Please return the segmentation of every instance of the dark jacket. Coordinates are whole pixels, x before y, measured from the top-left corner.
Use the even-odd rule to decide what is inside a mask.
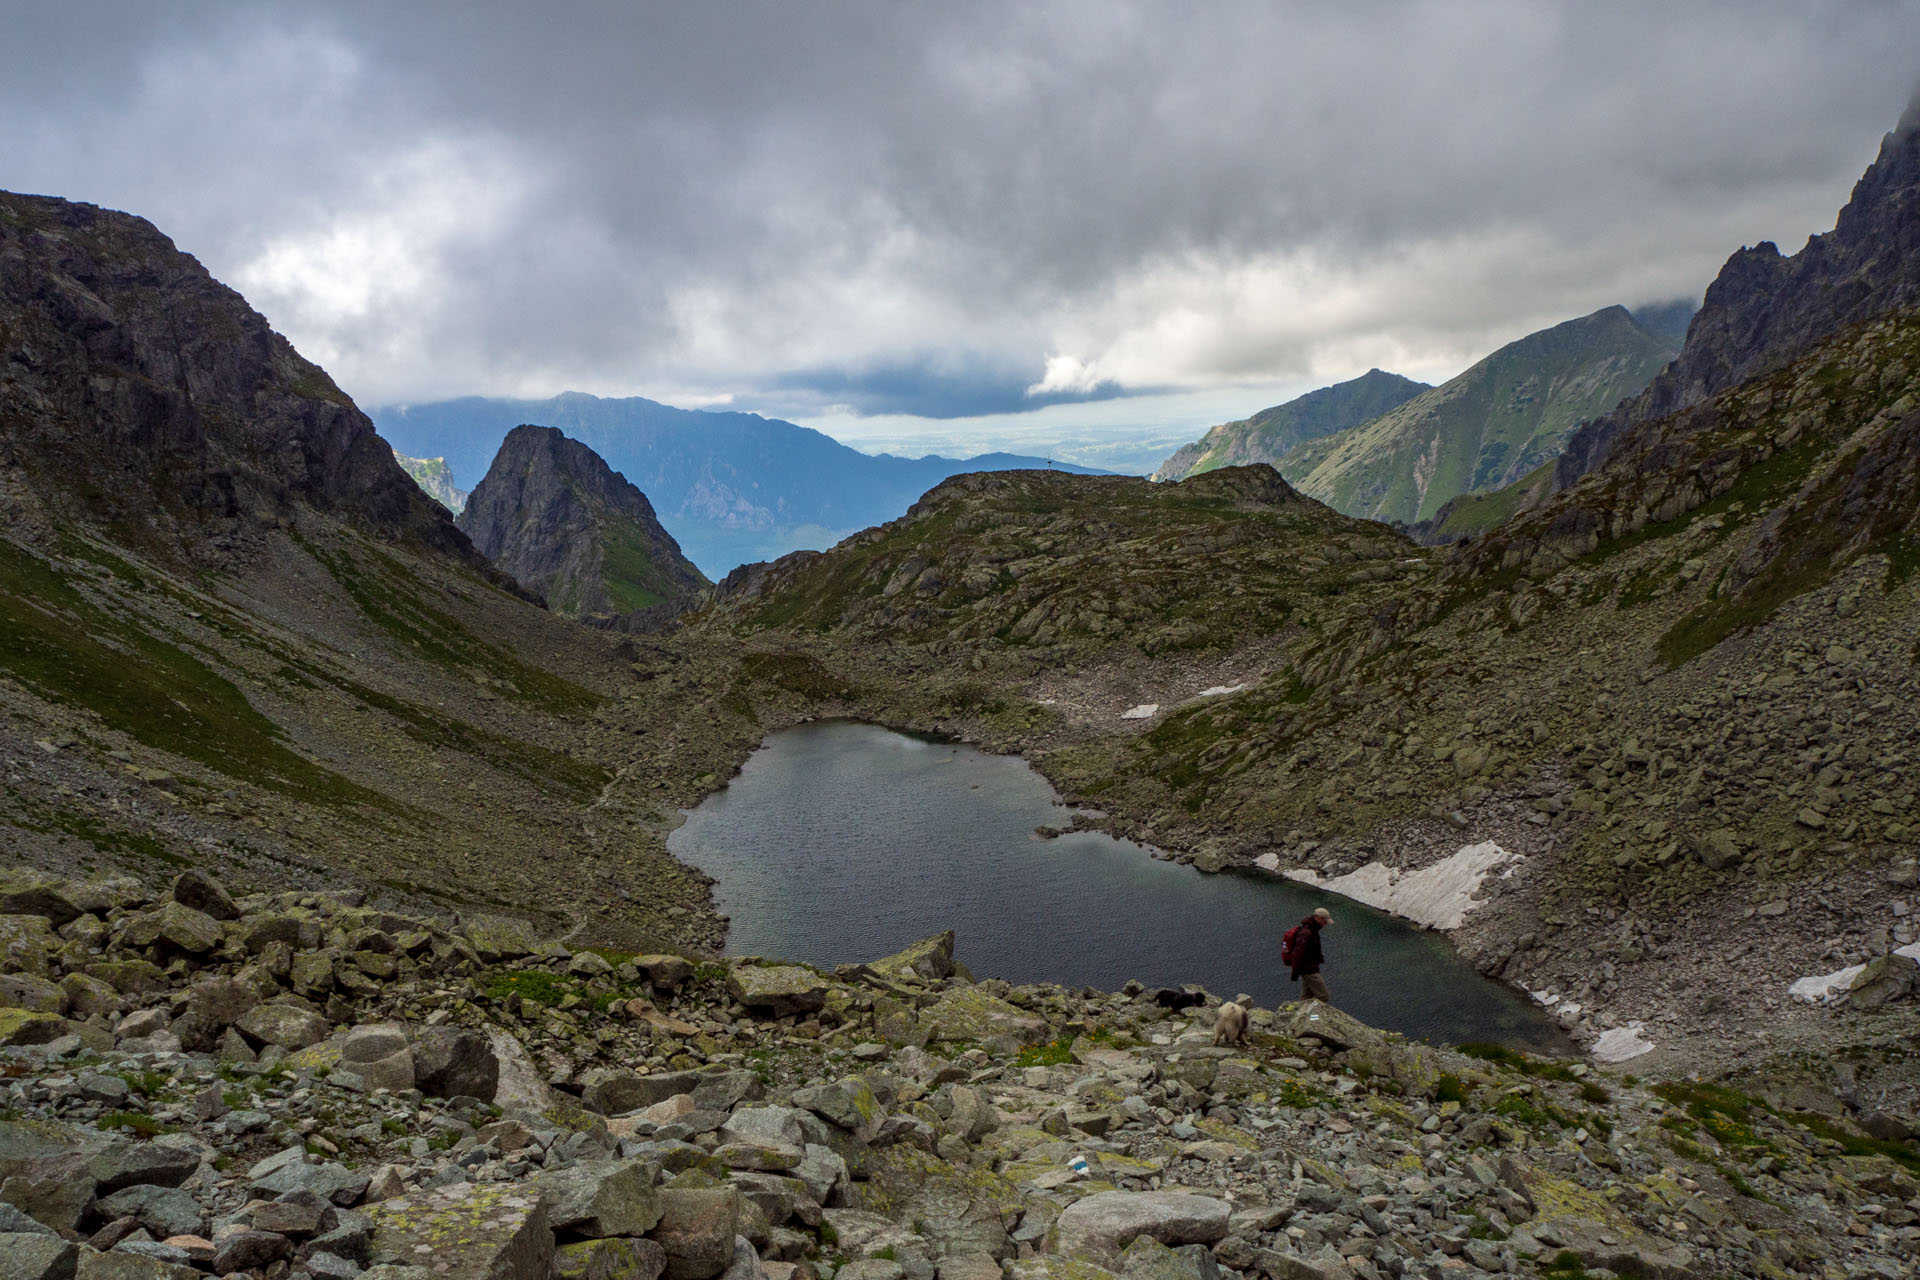
[[[1316,916],[1310,915],[1300,922],[1309,931],[1296,964],[1292,970],[1292,979],[1298,981],[1303,975],[1319,973],[1324,960],[1320,932],[1320,922]]]

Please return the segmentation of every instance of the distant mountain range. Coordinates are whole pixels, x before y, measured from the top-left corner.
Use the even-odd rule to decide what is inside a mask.
[[[1556,456],[1577,427],[1642,389],[1679,351],[1676,305],[1658,308],[1645,324],[1623,307],[1613,306],[1511,342],[1437,388],[1377,371],[1215,429],[1164,463],[1155,479],[1176,479],[1218,466],[1267,461],[1303,492],[1353,516],[1404,523],[1425,519],[1459,495],[1498,489],[1528,475]]]
[[[381,434],[398,450],[415,457],[444,457],[456,478],[483,475],[508,431],[522,423],[554,427],[586,445],[649,497],[662,523],[693,562],[716,580],[737,564],[775,558],[795,549],[822,549],[850,533],[896,518],[929,489],[953,475],[974,471],[1048,467],[1047,459],[999,453],[963,459],[865,454],[797,424],[746,413],[684,410],[641,398],[607,399],[571,392],[538,401],[476,398],[373,409],[370,414]],[[1053,469],[1082,474],[1102,474],[1090,468],[1056,462]]]

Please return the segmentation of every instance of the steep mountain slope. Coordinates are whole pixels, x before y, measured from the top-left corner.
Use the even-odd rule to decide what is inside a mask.
[[[1369,422],[1294,449],[1276,464],[1302,491],[1350,514],[1403,523],[1427,518],[1458,494],[1501,488],[1555,457],[1576,425],[1638,391],[1675,353],[1671,342],[1640,327],[1625,308],[1615,306],[1538,332],[1499,349],[1460,375]]]
[[[0,755],[9,761],[0,837],[10,864],[157,878],[190,863],[224,870],[243,886],[353,888],[443,911],[517,910],[642,938],[704,937],[704,882],[666,858],[657,808],[731,756],[710,743],[739,720],[695,695],[644,702],[665,680],[641,682],[614,638],[563,623],[520,598],[406,474],[352,402],[243,303],[142,219],[58,200],[7,195],[0,199]],[[704,736],[675,746],[669,768],[635,767],[644,740],[600,730],[602,709],[629,698],[669,737],[685,714]]]
[[[1355,379],[1322,388],[1244,419],[1212,427],[1200,440],[1188,444],[1165,460],[1151,475],[1156,482],[1177,480],[1221,467],[1261,462],[1276,463],[1297,446],[1356,426],[1389,411],[1431,387],[1375,368]]]
[[[481,474],[510,427],[524,423],[555,427],[592,449],[651,498],[661,520],[696,564],[715,577],[743,562],[777,557],[798,547],[823,548],[849,533],[896,517],[929,488],[956,473],[1043,465],[1042,459],[992,454],[961,460],[931,456],[915,459],[860,453],[816,431],[752,414],[681,410],[640,398],[602,399],[576,392],[541,401],[469,399],[374,410],[381,432],[411,454],[446,456],[459,474]],[[1092,473],[1086,468],[1061,464],[1061,471]]]
[[[592,450],[552,428],[522,425],[511,431],[456,523],[486,557],[528,589],[542,595],[553,612],[575,618],[627,613],[693,592],[710,584],[660,525],[646,496],[607,466]]]
[[[1556,487],[1567,487],[1600,464],[1616,439],[1633,426],[1665,416],[1790,361],[1834,333],[1875,316],[1920,305],[1920,96],[1916,96],[1841,210],[1833,232],[1811,237],[1800,253],[1785,258],[1771,241],[1737,251],[1727,260],[1692,321],[1681,354],[1642,393],[1584,426],[1567,444],[1555,470]]]
[[[422,490],[456,516],[464,509],[470,492],[456,487],[452,471],[444,458],[416,458],[395,451],[395,459]]]

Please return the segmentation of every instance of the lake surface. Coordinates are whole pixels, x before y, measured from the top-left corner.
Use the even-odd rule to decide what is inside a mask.
[[[1323,937],[1328,959],[1324,972],[1337,1004],[1369,1023],[1439,1042],[1486,1040],[1564,1053],[1571,1047],[1543,1012],[1522,995],[1483,977],[1456,955],[1444,938],[1346,899],[1257,872],[1211,875],[1153,858],[1144,846],[1089,831],[1041,839],[1035,826],[1066,826],[1072,813],[1022,760],[852,722],[826,720],[775,733],[747,760],[739,777],[693,810],[667,843],[674,855],[714,876],[719,909],[730,915],[729,953],[796,959],[824,967],[880,958],[930,934],[955,929],[957,955],[977,976],[1115,990],[1133,977],[1152,987],[1197,983],[1225,999],[1244,991],[1269,1008],[1299,994],[1279,959],[1281,935],[1316,906],[1326,905],[1336,918]]]

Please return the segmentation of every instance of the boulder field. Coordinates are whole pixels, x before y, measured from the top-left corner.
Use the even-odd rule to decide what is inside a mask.
[[[1213,1046],[1217,998],[1171,1012],[1136,982],[1115,993],[972,979],[955,960],[952,933],[836,972],[757,959],[572,951],[506,918],[424,919],[379,910],[356,892],[235,895],[193,870],[158,895],[131,881],[72,882],[17,871],[0,876],[0,1272],[31,1280],[341,1277],[368,1280],[1210,1280],[1412,1276],[1907,1276],[1920,1241],[1920,1150],[1909,1114],[1782,1067],[1765,1082],[1654,1080],[1477,1045],[1439,1048],[1381,1032],[1317,1002],[1253,1010],[1247,1047]]]

